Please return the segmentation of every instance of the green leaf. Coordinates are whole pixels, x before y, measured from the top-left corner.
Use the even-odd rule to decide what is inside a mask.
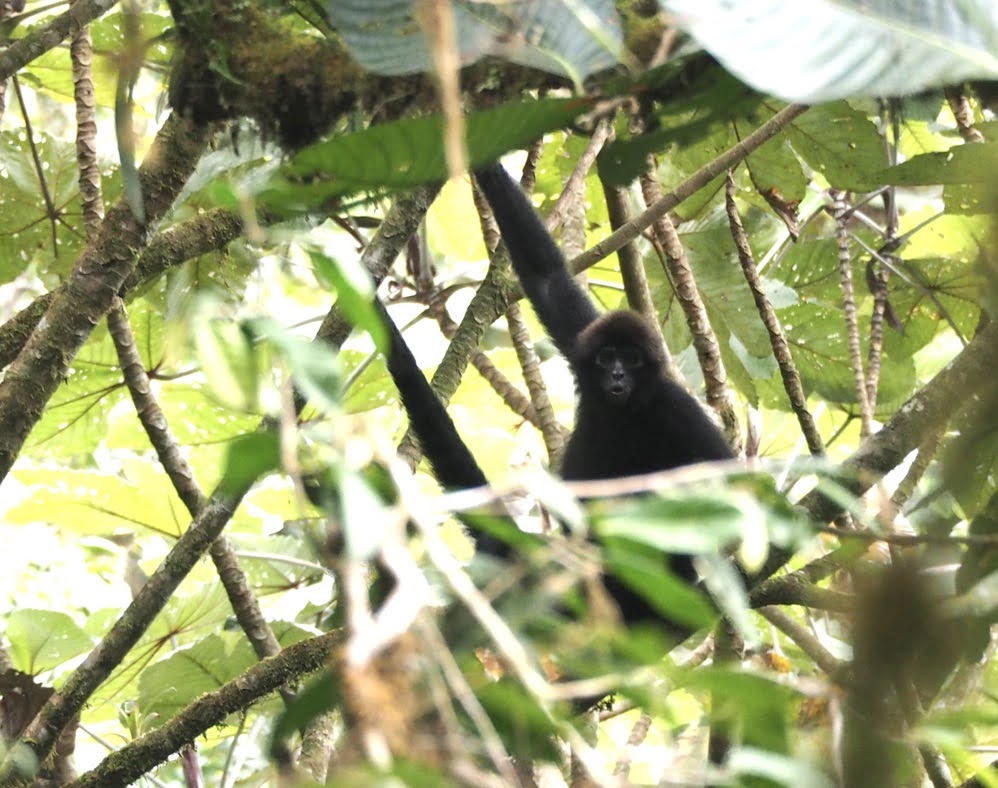
[[[214,576],[214,572],[209,570],[210,574],[207,581],[202,581],[193,592],[173,595],[163,610],[156,618],[145,635],[154,641],[170,639],[172,645],[193,633],[218,632],[232,615],[231,604],[222,585]]]
[[[760,747],[774,753],[787,753],[789,746],[789,736],[794,705],[799,696],[791,687],[779,682],[775,678],[741,670],[712,666],[688,673],[685,686],[698,688],[711,692],[714,699],[714,714],[741,720],[745,745]]]
[[[796,153],[811,167],[823,176],[832,187],[849,191],[867,191],[882,185],[876,174],[885,161],[883,142],[875,126],[865,113],[855,109],[845,102],[841,101],[812,108],[796,119],[785,132]]]
[[[786,136],[780,135],[766,142],[747,158],[746,162],[754,187],[761,193],[770,193],[783,200],[797,204],[805,198],[808,180],[803,171],[800,161],[789,144]],[[772,301],[772,293],[768,293]]]
[[[257,479],[281,466],[280,439],[276,431],[263,430],[241,436],[229,443],[226,452],[223,476],[218,485],[222,493],[239,494],[246,491]]]
[[[370,275],[355,256],[344,259],[330,257],[315,248],[307,248],[316,272],[320,280],[335,291],[337,296],[335,307],[355,326],[367,331],[380,351],[386,352],[389,346],[388,333],[373,302],[375,291]]]
[[[520,0],[515,7],[503,2],[452,3],[462,65],[470,64],[486,55],[497,55],[525,66],[567,76],[577,83],[591,74],[615,66],[622,55],[622,32],[619,18],[611,0],[577,0],[571,3],[553,3],[546,0]],[[434,63],[422,28],[410,3],[399,3],[394,0],[368,0],[362,3],[348,3],[326,0],[326,11],[351,52],[364,67],[376,73],[393,76],[434,71]]]
[[[658,130],[636,136],[631,139],[618,139],[607,144],[597,159],[600,178],[611,184],[626,185],[648,169],[648,156],[675,146],[682,148],[694,147],[704,150],[704,163],[735,143],[730,123],[732,118],[749,116],[761,100],[760,96],[716,66],[694,83],[675,93],[677,98],[662,105],[658,113]],[[705,144],[712,137],[730,138],[730,144]]]
[[[388,769],[382,769],[369,762],[358,762],[354,765],[331,770],[329,777],[323,785],[327,788],[399,788],[403,785],[407,788],[457,788],[466,784],[466,782],[459,783],[440,768],[429,765],[424,761],[413,761],[400,758],[393,758]]]
[[[983,214],[991,218],[998,210],[998,193],[994,190],[994,183],[952,184],[945,185],[943,191],[943,199],[946,210],[951,213],[972,215]]]
[[[725,0],[659,0],[665,9],[675,14],[678,23],[735,74],[760,90],[793,101],[816,103],[851,96],[901,96],[974,78],[995,79],[998,75],[998,17],[993,0],[919,0],[918,4],[889,0],[772,0],[766,3],[732,3]]]
[[[337,356],[344,369],[344,377],[352,381],[344,394],[343,407],[346,413],[353,414],[362,413],[386,406],[393,406],[400,402],[396,389],[391,384],[383,356],[379,354],[363,353],[349,349],[341,349]]]
[[[147,729],[155,729],[162,725],[202,694],[216,690],[228,681],[235,678],[258,661],[242,634],[221,637],[213,634],[145,669],[140,676],[138,702]]]
[[[723,212],[712,211],[704,220],[684,224],[679,232],[691,266],[696,273],[697,285],[720,344],[725,363],[732,378],[746,391],[753,393],[754,380],[773,376],[777,369],[768,337],[745,282],[733,243],[727,219]],[[773,236],[775,221],[768,210],[750,212],[744,219],[747,233],[755,248],[764,248]],[[655,295],[663,314],[677,308],[673,287],[664,274],[654,270],[662,266],[654,265],[650,279],[660,285]],[[682,342],[679,346],[690,345],[692,338],[684,321],[668,321],[669,342]],[[701,162],[695,150],[689,149],[672,158],[682,161],[683,171],[700,166]],[[696,380],[702,375],[695,361],[691,369],[684,369],[690,380]],[[709,153],[712,148],[704,150],[701,146],[699,154]]]
[[[856,404],[855,380],[851,367],[841,306],[818,306],[809,302],[780,311],[780,317],[805,391],[835,403]],[[884,354],[878,396],[878,413],[890,414],[914,391],[917,380],[915,366],[910,353]],[[757,385],[765,404],[786,409],[786,392],[778,378],[774,377],[769,381],[758,381]]]
[[[338,135],[302,150],[275,174],[258,198],[272,208],[300,211],[323,204],[333,198],[365,190],[396,191],[445,180],[448,174],[443,145],[445,136],[442,116],[436,115],[377,125],[356,133]],[[466,140],[472,167],[495,160],[506,151],[525,146],[545,133],[566,126],[592,105],[589,100],[572,98],[514,102],[468,116],[466,122]]]
[[[271,345],[285,361],[298,389],[302,392],[312,406],[331,412],[339,411],[342,389],[342,370],[336,354],[327,344],[307,340],[291,333],[278,322],[270,318],[255,318],[244,322],[247,329],[254,337]]]
[[[593,512],[593,531],[600,539],[618,537],[644,544],[666,553],[704,554],[717,554],[737,540],[742,534],[742,521],[746,516],[757,517],[759,512],[748,512],[747,501],[719,492],[715,494],[694,494],[669,497],[664,493],[602,506],[606,512]]]
[[[561,756],[556,737],[558,732],[555,723],[538,704],[536,700],[517,684],[510,681],[500,681],[488,684],[476,690],[476,696],[489,715],[508,750],[519,758],[558,761]]]
[[[71,270],[86,241],[86,236],[75,224],[81,213],[78,179],[79,171],[74,144],[51,135],[43,129],[35,128],[31,142],[24,130],[0,132],[0,217],[4,218],[0,231],[0,285],[12,281],[32,262],[38,263],[37,272],[49,288],[55,287]],[[32,152],[33,145],[42,163],[42,173],[58,219],[49,217],[46,204],[40,192],[39,175]],[[105,170],[102,175],[105,200],[114,200],[122,183],[115,171]]]
[[[194,351],[200,367],[206,378],[211,392],[220,403],[235,410],[255,411],[259,404],[259,388],[262,371],[259,348],[255,346],[252,338],[238,322],[221,318],[200,319],[193,332]]]
[[[251,553],[253,557],[241,557],[241,563],[253,587],[259,589],[261,593],[271,594],[306,587],[322,580],[328,574],[319,562],[315,547],[320,535],[308,532],[304,534],[272,535],[239,535],[231,539],[238,553],[245,551]],[[252,506],[259,506],[261,502],[253,495]]]
[[[184,506],[171,485],[164,484],[161,466],[148,460],[134,459],[128,461],[123,469],[125,477],[101,471],[48,468],[40,470],[18,470],[13,473],[20,483],[27,486],[31,494],[7,512],[5,517],[10,523],[58,522],[63,530],[86,535],[105,535],[118,530],[143,528],[168,537],[178,537],[189,523]]]
[[[767,785],[772,783],[785,785],[789,788],[833,788],[835,784],[822,773],[814,764],[799,758],[794,758],[751,747],[737,747],[731,753],[727,765],[734,774],[767,778]]]
[[[465,511],[457,514],[458,519],[472,532],[482,532],[499,540],[508,545],[517,553],[526,554],[545,546],[548,542],[543,536],[525,531],[519,527],[511,517],[505,517],[485,512]]]
[[[876,177],[886,184],[913,186],[941,184],[984,184],[994,187],[994,174],[998,169],[998,142],[985,142],[973,145],[958,145],[945,152],[928,153],[916,156],[900,164],[876,173]]]
[[[703,581],[710,592],[711,597],[725,617],[747,643],[758,643],[761,637],[750,613],[749,598],[744,583],[731,561],[719,555],[705,555],[700,558]],[[766,555],[762,555],[763,560],[748,568],[751,572],[760,569],[764,563]]]
[[[201,380],[173,379],[168,386],[163,386],[158,395],[158,401],[173,434],[180,445],[194,447],[199,455],[190,457],[202,487],[207,489],[215,484],[220,475],[217,459],[218,449],[213,448],[216,442],[223,443],[256,429],[260,421],[260,415],[234,411],[216,402]],[[144,431],[137,425],[133,409],[119,408],[112,412],[111,423],[105,435],[109,447],[115,449],[146,450],[150,442]],[[210,455],[207,459],[209,466],[197,467],[203,462],[202,455]],[[209,436],[213,446],[204,446],[205,436]]]
[[[13,612],[8,616],[5,636],[10,648],[10,655],[16,668],[26,674],[35,675],[54,668],[90,650],[94,644],[90,637],[74,623],[68,615],[60,612],[34,609],[21,609]]]
[[[78,457],[93,452],[107,437],[109,429],[109,415],[120,401],[129,397],[123,385],[117,353],[105,327],[101,324],[94,332],[74,360],[66,382],[57,389],[29,438],[30,454],[35,457]],[[147,369],[154,370],[162,362],[163,346],[163,327],[162,308],[143,302],[133,302],[129,307],[129,318],[140,354]],[[137,425],[134,433],[142,434],[140,445],[144,449],[149,446],[148,439]],[[134,410],[130,405],[127,410],[117,411],[115,415],[130,414],[131,423],[135,425]]]
[[[614,539],[606,541],[604,563],[606,570],[642,596],[660,613],[676,623],[695,629],[707,628],[718,618],[718,612],[704,594],[689,585],[668,570],[664,557],[625,540]]]
[[[953,428],[959,431],[957,436],[950,440],[941,455],[943,479],[949,492],[958,500],[966,515],[978,515],[972,522],[972,532],[986,524],[990,502],[998,487],[998,431],[996,427],[995,410],[998,405],[998,397],[993,390],[977,404],[963,411],[953,421]]]

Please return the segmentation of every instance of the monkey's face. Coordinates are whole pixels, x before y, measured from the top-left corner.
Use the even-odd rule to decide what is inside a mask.
[[[647,361],[638,348],[629,344],[608,344],[599,348],[594,358],[594,362],[599,388],[606,402],[619,406],[628,403],[638,386],[647,366]]]

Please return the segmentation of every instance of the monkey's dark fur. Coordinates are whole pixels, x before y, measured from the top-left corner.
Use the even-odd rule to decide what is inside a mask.
[[[476,172],[476,178],[492,208],[515,269],[538,316],[571,367],[577,383],[578,401],[574,428],[564,454],[562,476],[567,480],[605,479],[672,468],[701,461],[729,459],[734,457],[725,439],[695,399],[666,375],[663,351],[658,334],[639,314],[623,310],[600,315],[584,290],[570,276],[562,254],[520,188],[498,163]],[[486,478],[458,434],[450,418],[425,379],[393,322],[386,320],[393,339],[388,365],[416,434],[440,484],[449,490],[485,485]],[[676,631],[645,599],[612,576],[605,578],[606,588],[618,606],[626,624],[652,621]],[[509,551],[501,542],[476,533],[478,548],[503,558]],[[672,570],[689,581],[696,580],[690,557],[676,556],[671,563]]]
[[[727,442],[696,400],[666,374],[660,338],[641,316],[634,312],[616,311],[602,315],[587,326],[578,337],[575,350],[569,359],[577,381],[578,399],[574,429],[564,453],[562,475],[567,480],[604,479],[657,471],[702,461],[732,458]],[[618,380],[614,381],[597,361],[601,352],[615,354],[633,353],[640,362],[629,369],[618,370]],[[615,397],[610,389],[615,382],[623,391]]]
[[[488,485],[487,479],[458,433],[452,420],[418,366],[407,344],[380,301],[377,306],[389,331],[392,346],[386,360],[387,367],[398,389],[411,424],[419,440],[423,452],[431,466],[434,476],[443,488],[451,491]]]
[[[418,438],[423,452],[430,464],[434,477],[443,488],[450,491],[486,486],[488,482],[482,470],[459,434],[449,414],[423,374],[399,330],[379,299],[376,305],[389,332],[391,345],[386,360],[387,368],[396,385],[413,429]],[[506,543],[484,532],[472,533],[478,551],[500,558],[508,558],[511,550]]]
[[[701,461],[731,459],[733,455],[727,441],[696,400],[666,374],[662,346],[655,330],[637,313],[622,310],[600,315],[588,296],[568,272],[564,258],[520,188],[498,163],[476,173],[477,180],[490,203],[516,272],[540,320],[570,364],[577,382],[578,399],[575,427],[565,453],[561,475],[568,480],[603,479],[672,468]]]

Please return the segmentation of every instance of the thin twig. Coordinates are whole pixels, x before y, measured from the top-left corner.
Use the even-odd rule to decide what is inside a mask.
[[[775,607],[763,607],[758,609],[759,613],[788,637],[828,676],[834,677],[840,674],[848,664],[832,655],[809,630],[794,619],[784,611]]]
[[[566,212],[572,202],[584,188],[584,181],[596,158],[609,136],[613,126],[608,119],[602,119],[597,125],[584,151],[577,162],[560,195],[546,218],[545,223],[549,231],[553,232],[561,225],[565,218]]]
[[[426,641],[439,665],[450,689],[477,729],[486,752],[499,773],[511,785],[517,785],[516,774],[510,763],[510,758],[492,721],[478,699],[436,625],[430,621],[424,619],[420,624],[421,635]]]
[[[761,318],[767,330],[774,353],[792,409],[797,418],[811,455],[818,456],[824,455],[824,445],[819,432],[807,405],[807,399],[781,324],[767,295],[755,265],[750,246],[735,203],[735,191],[734,180],[730,171],[726,175],[725,201],[729,223],[743,273],[748,283]]]
[[[664,251],[668,275],[690,331],[699,364],[703,372],[707,402],[720,418],[725,436],[737,455],[741,451],[742,443],[733,397],[727,384],[727,375],[717,338],[710,321],[687,256],[674,224],[667,214],[662,214],[652,225],[656,239]],[[663,199],[653,158],[649,156],[649,166],[639,179],[646,204],[650,206],[661,203]]]
[[[752,153],[780,132],[808,109],[807,105],[791,104],[779,112],[755,131],[701,168],[624,226],[570,261],[570,270],[575,274],[585,270],[615,252],[623,245],[638,237],[660,217],[665,215],[685,200]]]
[[[953,87],[944,89],[944,94],[956,122],[957,129],[966,143],[980,143],[985,141],[984,135],[974,124],[974,114],[973,109],[966,95]]]
[[[843,193],[834,190],[830,192],[833,202],[833,211],[836,218],[836,230],[835,235],[838,253],[840,280],[843,293],[844,311],[847,333],[847,339],[850,361],[854,377],[855,391],[862,421],[861,435],[868,438],[873,432],[872,413],[867,394],[860,340],[855,296],[852,275],[852,258],[849,248],[849,235],[845,221],[842,216],[848,204]]]
[[[565,443],[565,432],[556,418],[540,369],[540,361],[530,337],[527,326],[518,302],[511,302],[507,309],[507,323],[509,327],[510,335],[537,418],[542,436],[548,455],[549,467],[555,468],[559,466]]]

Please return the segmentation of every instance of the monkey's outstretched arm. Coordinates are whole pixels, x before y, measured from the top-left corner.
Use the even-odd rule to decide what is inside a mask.
[[[376,306],[389,332],[391,345],[386,361],[388,370],[398,390],[413,430],[439,484],[446,490],[460,490],[488,485],[485,475],[458,432],[449,414],[423,374],[402,335],[380,300],[376,300]],[[505,559],[511,555],[510,545],[468,521],[469,529],[478,550],[486,554]]]
[[[399,330],[379,299],[377,307],[390,334],[391,348],[386,361],[388,370],[395,383],[409,418],[410,424],[418,439],[423,452],[431,466],[435,477],[442,487],[448,490],[458,490],[484,486],[488,483],[484,474],[459,434],[450,416],[426,379]]]
[[[477,171],[475,176],[492,209],[509,252],[513,266],[538,316],[563,355],[573,358],[576,338],[599,314],[588,295],[569,274],[564,258],[539,216],[519,186],[498,162]]]

